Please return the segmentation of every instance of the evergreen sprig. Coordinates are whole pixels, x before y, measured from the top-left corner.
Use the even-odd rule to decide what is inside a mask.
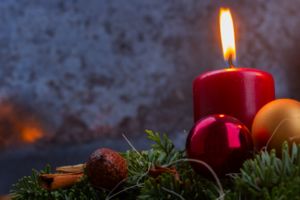
[[[76,184],[72,187],[68,189],[63,189],[52,191],[48,191],[40,187],[38,180],[38,175],[41,173],[50,173],[51,171],[50,166],[46,166],[44,170],[39,171],[33,170],[33,171],[31,176],[26,176],[20,179],[13,187],[11,191],[12,199],[17,200],[40,200],[44,199],[55,200],[65,200],[69,199],[76,200],[82,200],[99,199],[101,196],[100,192],[94,190],[89,183],[85,176],[80,182]]]
[[[252,159],[246,161],[241,169],[240,173],[233,175],[232,177],[221,180],[225,191],[224,196],[220,196],[219,190],[216,184],[211,180],[206,179],[197,174],[185,160],[185,152],[181,150],[177,150],[171,140],[164,134],[160,134],[150,130],[146,130],[149,140],[153,142],[152,148],[146,151],[129,150],[120,154],[128,161],[128,169],[129,175],[127,180],[116,189],[112,191],[98,190],[94,189],[89,183],[86,176],[80,182],[69,188],[52,191],[45,190],[38,185],[38,175],[41,173],[47,173],[51,172],[50,167],[46,167],[45,170],[39,172],[34,170],[32,175],[21,179],[14,185],[11,192],[13,199],[18,200],[32,199],[33,200],[47,199],[54,200],[80,199],[103,200],[128,200],[134,199],[145,200],[149,199],[153,200],[182,199],[190,200],[197,199],[270,199],[300,199],[300,146],[293,144],[290,149],[287,143],[283,144],[282,153],[280,157],[276,156],[275,149],[270,152],[264,151],[260,152]],[[157,166],[166,167],[175,167],[179,175],[179,180],[172,174],[168,173],[164,173],[157,177],[152,177],[149,173],[150,169]]]
[[[241,174],[235,177],[235,182],[237,190],[244,198],[251,199],[300,199],[300,146],[293,144],[291,148],[289,148],[288,143],[284,142],[282,146],[282,150],[280,158],[276,156],[275,150],[270,151],[272,152],[263,151],[259,154],[255,156],[254,160],[249,160],[245,162],[241,170]]]

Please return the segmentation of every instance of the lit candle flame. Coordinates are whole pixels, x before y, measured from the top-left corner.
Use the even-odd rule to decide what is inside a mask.
[[[229,64],[232,68],[233,65],[233,62],[236,58],[235,44],[234,31],[233,22],[231,14],[229,9],[227,8],[221,8],[220,11],[220,28],[222,45],[224,60],[229,63]]]

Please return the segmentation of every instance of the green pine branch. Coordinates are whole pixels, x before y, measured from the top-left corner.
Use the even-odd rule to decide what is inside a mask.
[[[250,199],[300,199],[300,147],[294,144],[290,149],[287,143],[283,143],[282,153],[281,158],[277,157],[274,149],[270,152],[263,151],[259,153],[252,159],[246,161],[243,166],[239,174],[235,174],[233,177],[221,180],[223,187],[225,191],[225,195],[220,197],[219,189],[213,180],[206,179],[194,172],[189,163],[185,162],[185,152],[181,150],[177,150],[171,140],[164,134],[146,130],[148,138],[153,144],[151,149],[144,151],[129,150],[121,154],[128,161],[128,169],[129,175],[127,180],[117,189],[113,191],[95,190],[89,183],[86,176],[78,183],[70,188],[51,191],[47,191],[41,188],[38,183],[38,175],[43,172],[48,173],[51,171],[50,166],[41,172],[33,171],[32,176],[22,178],[14,185],[11,193],[14,200],[41,199],[63,200],[72,199],[111,200],[127,200],[135,199],[144,200],[149,199],[153,200],[182,199],[190,200],[197,199]],[[154,166],[175,167],[179,175],[179,180],[173,174],[165,173],[156,178],[149,176],[149,170]]]
[[[275,150],[272,150],[270,153],[266,151],[262,151],[260,154],[256,155],[254,159],[246,161],[244,164],[240,174],[234,178],[235,183],[236,187],[236,192],[240,193],[245,199],[300,199],[300,145],[293,144],[290,149],[287,142],[285,142],[282,147],[282,151],[281,158],[277,158]]]
[[[14,185],[11,191],[12,198],[15,200],[40,200],[44,199],[55,200],[65,200],[69,199],[76,200],[82,200],[99,199],[98,197],[104,196],[104,193],[101,194],[100,192],[93,189],[85,176],[80,182],[76,184],[72,187],[68,189],[63,189],[52,191],[48,191],[40,187],[38,180],[38,175],[41,173],[49,173],[52,171],[49,165],[45,169],[39,172],[34,169],[31,176],[26,176],[22,178]]]

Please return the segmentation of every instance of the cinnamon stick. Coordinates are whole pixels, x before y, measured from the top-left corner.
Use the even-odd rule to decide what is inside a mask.
[[[53,190],[65,188],[70,187],[76,183],[80,181],[84,174],[85,164],[80,164],[76,165],[73,165],[57,167],[56,169],[56,173],[46,174],[40,174],[39,177],[39,183],[42,188],[49,190]]]
[[[177,181],[180,181],[180,177],[178,172],[175,167],[165,167],[159,166],[156,166],[152,167],[149,171],[149,175],[153,177],[154,178],[156,178],[163,173],[167,173],[172,174]]]
[[[4,196],[0,196],[0,200],[11,200],[12,199],[10,195],[6,195]]]
[[[60,173],[57,173],[53,174],[42,174],[39,176],[40,186],[44,188],[44,189],[51,190],[66,188],[71,186],[80,181],[80,180],[83,176],[83,173],[65,173],[67,174]]]
[[[85,168],[86,164],[78,164],[76,165],[63,166],[59,167],[56,168],[56,172],[63,173],[83,173]]]

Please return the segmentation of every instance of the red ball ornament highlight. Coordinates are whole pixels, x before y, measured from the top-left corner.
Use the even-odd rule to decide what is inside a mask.
[[[200,160],[208,164],[219,176],[223,176],[228,173],[237,172],[240,168],[245,160],[252,156],[253,144],[251,135],[247,127],[235,118],[222,114],[217,115],[210,115],[198,121],[191,130],[188,136],[186,144],[186,150],[188,158]],[[208,169],[202,165],[194,162],[190,162],[195,171],[205,176],[210,176],[210,173]]]

